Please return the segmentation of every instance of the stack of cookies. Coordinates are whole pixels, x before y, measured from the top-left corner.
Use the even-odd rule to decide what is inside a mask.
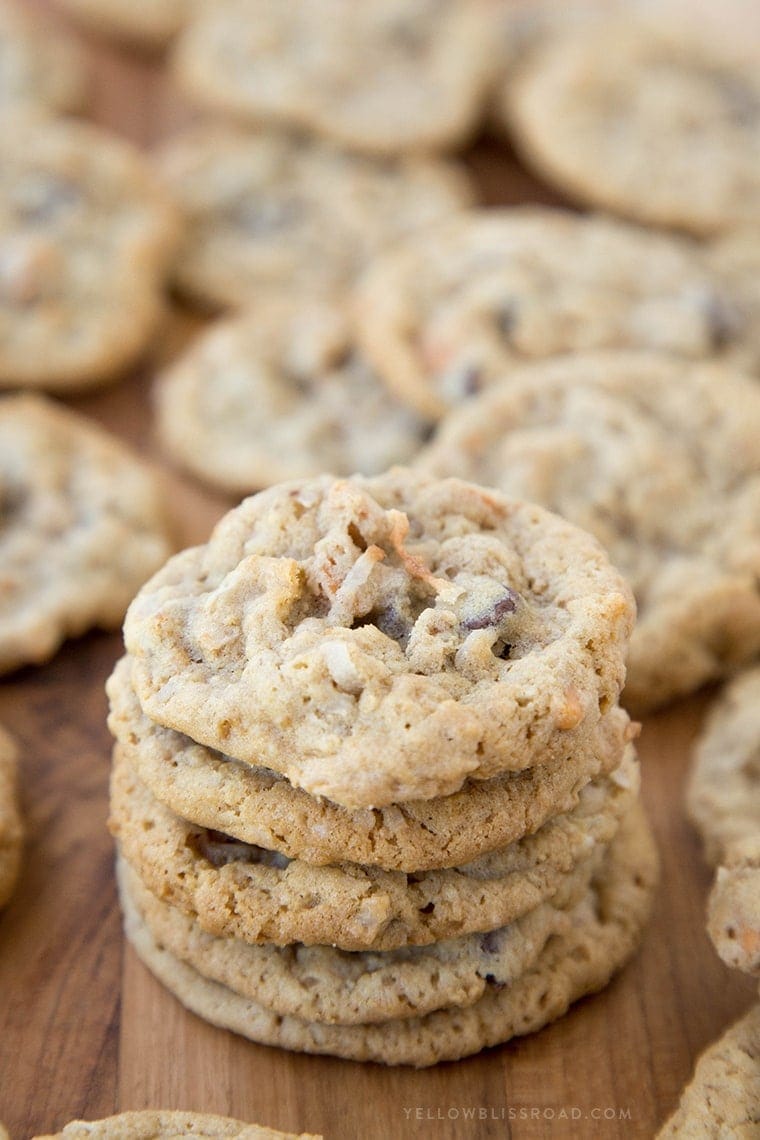
[[[208,543],[175,556],[138,594],[124,623],[127,652],[108,683],[114,749],[112,813],[127,934],[142,960],[186,1006],[208,1020],[260,1042],[359,1059],[422,1066],[461,1057],[546,1024],[582,995],[601,988],[633,952],[645,923],[656,874],[656,855],[638,803],[638,770],[631,743],[635,732],[618,702],[634,608],[630,592],[595,540],[557,516],[474,485],[397,468],[374,478],[323,476],[281,484],[243,501],[220,522]]]

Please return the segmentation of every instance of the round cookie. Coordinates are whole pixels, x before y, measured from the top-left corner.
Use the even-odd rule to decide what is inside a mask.
[[[325,1053],[360,1060],[422,1067],[463,1057],[521,1034],[532,1032],[565,1013],[572,1001],[603,988],[634,952],[648,916],[657,873],[656,853],[643,816],[636,810],[611,847],[609,856],[596,881],[593,904],[581,904],[568,933],[551,938],[532,967],[510,986],[490,985],[480,999],[466,1009],[440,1010],[421,1018],[401,1019],[377,1025],[331,1026],[275,1014],[208,979],[160,947],[151,937],[147,927],[133,916],[127,916],[126,933],[140,958],[156,976],[189,1009],[214,1024],[232,1030],[259,1042],[310,1053]]]
[[[735,670],[760,651],[760,600],[756,586],[760,560],[757,520],[760,515],[760,387],[753,381],[719,365],[687,364],[658,354],[599,353],[575,356],[526,368],[486,393],[443,424],[433,444],[417,460],[421,469],[438,476],[455,475],[496,487],[507,494],[539,502],[596,535],[633,588],[638,604],[638,620],[631,643],[625,699],[638,712],[655,707]]]
[[[0,398],[0,561],[4,588],[0,608],[0,673],[49,659],[67,637],[77,636],[93,627],[117,629],[136,590],[166,558],[170,550],[158,487],[153,474],[124,445],[81,416],[39,396],[23,395]]]
[[[707,859],[714,865],[722,863],[733,846],[760,833],[760,667],[753,667],[740,674],[728,684],[713,705],[695,747],[686,798],[687,814],[702,836]]]
[[[531,967],[550,938],[566,933],[573,920],[573,907],[588,899],[593,869],[591,862],[569,875],[556,899],[542,904],[506,927],[437,942],[433,945],[383,952],[346,952],[329,945],[280,947],[268,944],[252,945],[237,939],[217,938],[205,932],[191,917],[155,898],[122,860],[118,867],[121,903],[128,920],[143,922],[158,945],[211,980],[279,1015],[328,1024],[369,1024],[422,1016],[439,1009],[470,1006],[478,1000],[491,984],[510,985]]]
[[[87,83],[84,57],[74,42],[57,32],[53,34],[46,28],[41,12],[37,19],[22,11],[18,3],[8,3],[0,2],[0,120],[4,132],[19,111],[43,111],[62,112],[79,110],[84,102]]]
[[[732,1026],[700,1056],[692,1080],[683,1092],[678,1108],[658,1133],[657,1140],[721,1140],[731,1138],[750,1138],[757,1135],[760,1116],[760,1004],[756,1003],[745,1016]]]
[[[0,907],[5,906],[13,891],[20,871],[23,840],[23,827],[18,806],[18,753],[14,741],[4,730],[0,728]]]
[[[228,1118],[192,1112],[148,1110],[123,1113],[94,1122],[74,1121],[66,1125],[61,1132],[37,1137],[33,1140],[179,1140],[183,1137],[193,1136],[203,1140],[285,1140],[322,1140],[321,1135],[285,1133],[253,1124],[248,1124]]]
[[[676,28],[635,21],[613,20],[575,34],[557,36],[529,57],[516,76],[505,84],[502,106],[504,120],[519,150],[538,173],[578,199],[651,224],[681,228],[703,236],[757,221],[760,211],[760,79],[756,60],[734,59],[714,37],[708,42]]]
[[[165,47],[191,18],[196,0],[60,0],[63,7],[73,16],[99,33],[144,48],[155,50]]]
[[[383,163],[282,134],[249,131],[218,125],[195,127],[169,142],[158,156],[159,168],[186,221],[185,237],[174,267],[175,284],[182,293],[207,306],[234,308],[258,305],[264,293],[296,294],[324,300],[341,296],[378,250],[471,203],[472,191],[465,172],[451,163],[418,157]]]
[[[383,155],[448,148],[462,143],[474,132],[493,77],[493,21],[488,0],[364,0],[359,4],[344,0],[234,0],[221,6],[209,5],[187,28],[175,48],[174,67],[182,88],[201,104],[255,122],[273,122],[313,131],[354,150]]]
[[[629,588],[592,538],[547,512],[458,480],[439,481],[401,467],[379,477],[336,480],[330,476],[281,484],[243,501],[218,524],[209,543],[177,555],[146,585],[129,608],[124,628],[134,687],[143,710],[152,720],[245,762],[274,769],[313,795],[323,795],[351,809],[440,796],[457,790],[468,776],[480,779],[542,763],[584,740],[618,697],[624,678],[623,660],[634,614]]]
[[[140,154],[125,142],[91,125],[70,121],[22,121],[5,126],[0,134],[0,387],[37,387],[53,390],[81,389],[106,383],[125,371],[144,351],[163,312],[163,278],[176,243],[178,222],[172,205]]]
[[[323,798],[313,797],[270,770],[241,764],[178,733],[154,724],[142,712],[131,685],[129,657],[121,659],[106,686],[110,701],[109,727],[136,773],[153,795],[176,815],[249,843],[318,865],[341,862],[349,851],[353,861],[393,871],[413,872],[463,864],[500,849],[540,829],[548,819],[573,811],[580,802],[584,817],[597,794],[590,781],[600,782],[619,765],[625,745],[635,738],[638,729],[618,705],[604,715],[588,746],[574,748],[551,763],[481,781],[467,781],[459,791],[443,798],[394,804],[381,809],[351,811]]]
[[[550,821],[532,836],[461,867],[404,874],[355,863],[345,858],[333,865],[312,865],[193,824],[173,814],[156,800],[134,774],[127,755],[116,746],[111,781],[111,827],[125,859],[154,894],[192,915],[208,933],[249,942],[332,944],[346,950],[388,950],[503,926],[555,895],[566,875],[611,841],[638,788],[638,769],[631,749],[610,781],[590,786],[578,810]]]
[[[436,419],[525,363],[576,351],[635,348],[663,351],[688,359],[727,355],[749,335],[750,319],[745,321],[726,284],[715,280],[697,248],[685,239],[648,232],[612,219],[534,207],[475,211],[444,220],[376,259],[360,282],[356,295],[357,336],[368,358],[397,394],[424,416]]]
[[[394,464],[410,461],[428,437],[430,427],[391,394],[356,348],[345,309],[341,305],[306,304],[284,299],[260,303],[250,315],[215,325],[160,377],[155,393],[158,435],[167,453],[189,471],[210,485],[241,495],[284,480],[312,476],[321,472],[378,474]]]

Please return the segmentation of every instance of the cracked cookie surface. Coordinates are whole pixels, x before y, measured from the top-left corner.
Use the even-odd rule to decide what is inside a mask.
[[[72,1121],[59,1132],[51,1135],[39,1136],[33,1140],[180,1140],[184,1137],[193,1136],[203,1140],[291,1140],[323,1140],[319,1135],[286,1133],[253,1124],[244,1123],[230,1118],[198,1113],[163,1110],[143,1110],[123,1113],[97,1121]]]
[[[0,398],[0,558],[3,588],[0,603],[0,673],[50,658],[66,637],[77,636],[93,627],[117,629],[136,590],[171,552],[158,485],[152,472],[120,442],[83,417],[35,394]]]
[[[429,799],[456,791],[468,776],[480,779],[550,761],[571,743],[581,744],[618,697],[624,678],[624,657],[635,611],[629,589],[594,539],[544,510],[458,480],[439,481],[399,467],[380,477],[337,480],[330,476],[278,485],[244,501],[218,524],[208,544],[181,553],[147,584],[130,607],[123,629],[132,660],[132,684],[149,718],[250,764],[273,768],[313,795],[324,795],[349,808],[380,807],[407,799]]]
[[[719,365],[687,364],[658,355],[613,353],[580,355],[524,369],[463,408],[442,427],[432,445],[418,460],[420,468],[439,476],[455,475],[500,488],[502,492],[539,502],[595,534],[634,589],[639,617],[631,643],[625,697],[636,711],[653,707],[733,671],[760,651],[760,594],[757,587],[760,556],[756,521],[760,512],[760,388],[754,380]]]

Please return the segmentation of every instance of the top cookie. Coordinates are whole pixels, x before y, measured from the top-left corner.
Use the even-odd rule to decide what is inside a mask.
[[[182,87],[201,103],[255,122],[270,121],[314,131],[351,148],[380,155],[451,147],[464,141],[475,129],[493,74],[493,24],[488,0],[293,0],[226,0],[224,4],[208,5],[187,28],[176,46],[175,67]]]
[[[83,417],[36,396],[19,396],[0,399],[0,565],[3,571],[0,598],[0,674],[26,663],[38,663],[52,656],[66,636],[77,636],[93,626],[117,628],[135,591],[166,558],[170,550],[158,490],[151,473],[123,445]]]
[[[533,207],[472,212],[445,220],[375,260],[357,290],[358,340],[380,374],[420,414],[436,418],[506,374],[519,363],[573,351],[606,348],[638,348],[666,351],[689,359],[728,354],[748,335],[749,322],[733,301],[728,286],[716,282],[689,241],[647,232],[611,219]]]
[[[285,1133],[253,1124],[248,1124],[229,1118],[192,1112],[146,1110],[127,1112],[94,1122],[73,1121],[56,1134],[37,1137],[33,1140],[179,1140],[183,1137],[194,1136],[202,1140],[221,1140],[226,1137],[232,1140],[322,1140],[321,1135]]]
[[[565,36],[557,36],[532,55],[504,88],[503,115],[519,147],[538,172],[579,199],[649,223],[680,228],[699,234],[716,233],[760,218],[760,74],[756,61],[742,61],[684,32],[683,24],[675,31],[618,19]]]
[[[0,386],[25,386],[59,390],[102,384],[127,368],[145,348],[162,311],[163,276],[177,240],[178,221],[171,204],[141,155],[125,142],[93,126],[71,121],[22,121],[5,126],[0,134]]]
[[[548,761],[574,737],[584,739],[619,694],[634,607],[627,587],[593,539],[548,513],[459,480],[438,481],[400,468],[373,479],[324,477],[279,485],[246,500],[219,523],[208,544],[177,555],[138,595],[126,616],[125,639],[133,660],[132,683],[148,717],[242,761],[283,772],[294,784],[353,808],[441,796],[455,791],[468,776],[482,778]]]
[[[540,503],[595,534],[633,587],[640,612],[628,659],[627,702],[637,711],[652,708],[734,670],[760,652],[760,598],[756,587],[760,566],[760,451],[760,389],[757,382],[720,366],[687,364],[666,356],[623,352],[579,355],[527,367],[445,420],[430,448],[420,456],[419,467],[436,475],[458,475]]]
[[[258,133],[218,125],[197,127],[170,141],[158,158],[165,181],[187,221],[185,237],[175,268],[176,284],[183,293],[209,306],[237,308],[260,301],[262,294],[274,290],[319,296],[320,301],[344,292],[378,249],[469,204],[472,193],[465,173],[453,164],[419,158],[382,163],[272,132]]]
[[[159,49],[167,45],[189,20],[196,0],[60,0],[61,4],[73,15],[98,32],[144,48]]]
[[[21,5],[2,2],[0,6],[0,119],[9,118],[21,110],[47,110],[59,112],[78,110],[84,101],[86,85],[86,74],[83,56],[74,43],[58,33],[53,35],[46,31],[42,20],[34,20],[21,11]]]

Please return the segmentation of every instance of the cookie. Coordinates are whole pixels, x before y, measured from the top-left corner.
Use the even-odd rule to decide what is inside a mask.
[[[317,865],[341,862],[349,850],[353,861],[392,871],[414,872],[464,864],[512,844],[542,827],[550,819],[580,808],[584,820],[595,813],[599,786],[606,788],[606,776],[617,767],[625,745],[634,739],[638,728],[618,706],[608,711],[586,746],[559,755],[551,765],[538,765],[522,773],[510,773],[484,781],[466,781],[461,790],[444,798],[395,804],[382,809],[350,811],[326,799],[313,797],[270,770],[238,763],[171,730],[156,725],[143,714],[130,683],[131,659],[124,657],[106,685],[110,701],[109,727],[141,782],[176,815],[209,829],[232,834],[242,841]]]
[[[124,628],[135,691],[147,717],[241,761],[279,771],[300,787],[352,809],[437,797],[456,791],[468,776],[481,779],[547,762],[584,739],[619,696],[634,608],[629,589],[593,538],[540,509],[458,480],[439,481],[398,467],[380,477],[337,480],[330,476],[281,484],[243,501],[218,524],[208,544],[181,553],[147,584],[129,608]]]
[[[0,729],[0,907],[4,906],[11,896],[20,872],[23,837],[23,828],[18,805],[18,755],[16,745],[12,739],[4,730]]]
[[[84,57],[74,42],[57,31],[53,35],[46,27],[41,12],[37,19],[22,11],[21,5],[2,2],[0,6],[0,115],[3,133],[19,112],[42,111],[63,112],[80,110],[85,100],[87,81]]]
[[[760,833],[756,831],[744,840],[733,843],[726,854],[724,863],[718,867],[714,884],[708,900],[707,929],[718,953],[726,964],[751,975],[760,976]]]
[[[360,5],[347,0],[292,0],[285,5],[276,0],[232,0],[222,6],[208,5],[181,35],[174,56],[175,72],[184,91],[204,106],[255,122],[272,122],[316,132],[351,149],[382,155],[450,148],[467,140],[476,128],[493,76],[493,21],[489,3],[479,0],[364,0]]]
[[[204,1140],[220,1140],[227,1137],[236,1140],[323,1140],[319,1135],[286,1133],[228,1118],[191,1112],[145,1110],[122,1113],[102,1120],[90,1122],[74,1121],[66,1125],[62,1131],[49,1135],[36,1137],[35,1140],[176,1140],[188,1136],[196,1136]]]
[[[140,154],[125,142],[91,125],[72,121],[22,122],[6,125],[0,133],[0,387],[37,387],[60,391],[98,386],[122,374],[145,351],[163,311],[162,283],[177,240],[178,222],[172,205]]]
[[[741,224],[757,222],[760,210],[760,79],[756,61],[734,57],[713,37],[708,42],[684,31],[683,21],[676,28],[635,21],[614,20],[565,36],[557,36],[527,58],[519,73],[505,85],[502,104],[504,119],[519,151],[538,174],[577,199],[651,224],[680,228],[703,236],[728,230]]]
[[[636,348],[668,352],[689,360],[729,354],[750,335],[751,321],[733,300],[728,284],[715,280],[701,253],[689,240],[647,232],[613,219],[534,207],[474,211],[444,220],[376,259],[357,287],[356,306],[358,342],[379,373],[402,399],[424,416],[437,419],[525,363],[576,351]]]
[[[135,46],[156,50],[167,46],[190,19],[194,8],[195,0],[61,0],[62,6],[74,17],[97,32]]]
[[[688,815],[702,837],[706,857],[714,865],[722,863],[735,845],[760,833],[760,666],[746,670],[729,683],[713,705],[695,746],[686,799]]]
[[[330,470],[337,475],[378,474],[394,464],[410,461],[429,436],[429,425],[396,400],[356,348],[344,306],[283,300],[259,303],[248,316],[215,325],[160,377],[155,392],[158,436],[166,452],[183,467],[212,486],[241,495],[287,479],[302,478]]]
[[[418,458],[420,469],[438,476],[455,475],[499,488],[504,493],[539,502],[596,535],[633,588],[638,604],[638,621],[631,643],[625,701],[639,714],[736,670],[760,651],[760,600],[756,586],[760,560],[757,520],[760,515],[760,388],[755,381],[718,365],[688,364],[657,354],[600,353],[580,355],[529,367],[487,392],[443,424],[433,444]]]
[[[225,987],[209,980],[159,946],[151,937],[147,927],[134,916],[127,916],[126,933],[138,955],[159,980],[190,1010],[214,1024],[232,1030],[259,1042],[312,1053],[325,1053],[359,1060],[424,1067],[443,1061],[457,1059],[540,1028],[563,1014],[581,996],[602,989],[635,951],[648,915],[657,874],[657,857],[643,816],[636,810],[611,847],[609,857],[595,882],[594,902],[578,913],[568,933],[550,939],[532,967],[509,986],[489,985],[483,996],[468,1008],[436,1011],[420,1018],[407,1018],[374,1025],[331,1026],[287,1016],[276,1015]]]
[[[122,750],[116,746],[111,783],[111,826],[123,856],[153,893],[196,918],[207,932],[254,943],[331,943],[345,950],[388,950],[408,945],[423,945],[459,934],[504,926],[555,894],[567,874],[615,837],[621,816],[636,796],[639,775],[631,749],[609,780],[589,788],[578,810],[548,822],[536,834],[457,868],[401,873],[355,863],[346,854],[334,865],[313,865],[188,822],[161,805],[139,781]]]
[[[739,1140],[757,1137],[760,1118],[760,1004],[756,1003],[743,1018],[738,1021],[701,1055],[692,1080],[683,1093],[678,1108],[658,1133],[657,1140]]]
[[[587,909],[593,868],[590,861],[569,876],[555,900],[541,904],[506,927],[437,942],[430,946],[410,947],[384,952],[347,952],[328,945],[280,947],[268,944],[252,945],[240,940],[215,937],[205,932],[192,918],[156,898],[122,860],[118,866],[121,903],[128,922],[143,922],[158,945],[211,980],[279,1015],[328,1024],[355,1025],[418,1018],[439,1009],[468,1007],[481,998],[490,985],[510,985],[533,965],[550,938],[567,933],[574,920],[574,909]]]
[[[472,202],[472,190],[464,171],[452,163],[416,157],[394,162],[379,162],[274,132],[256,132],[218,125],[198,126],[171,140],[158,155],[159,168],[186,221],[185,237],[174,267],[176,286],[187,297],[213,308],[238,308],[259,304],[264,293],[296,294],[324,300],[341,296],[378,250]]]
[[[93,627],[117,629],[136,590],[167,557],[170,550],[158,486],[152,473],[124,445],[81,416],[37,395],[18,395],[0,399],[0,560],[3,590],[0,605],[0,674],[28,663],[42,663],[54,654],[65,638],[78,636]]]

